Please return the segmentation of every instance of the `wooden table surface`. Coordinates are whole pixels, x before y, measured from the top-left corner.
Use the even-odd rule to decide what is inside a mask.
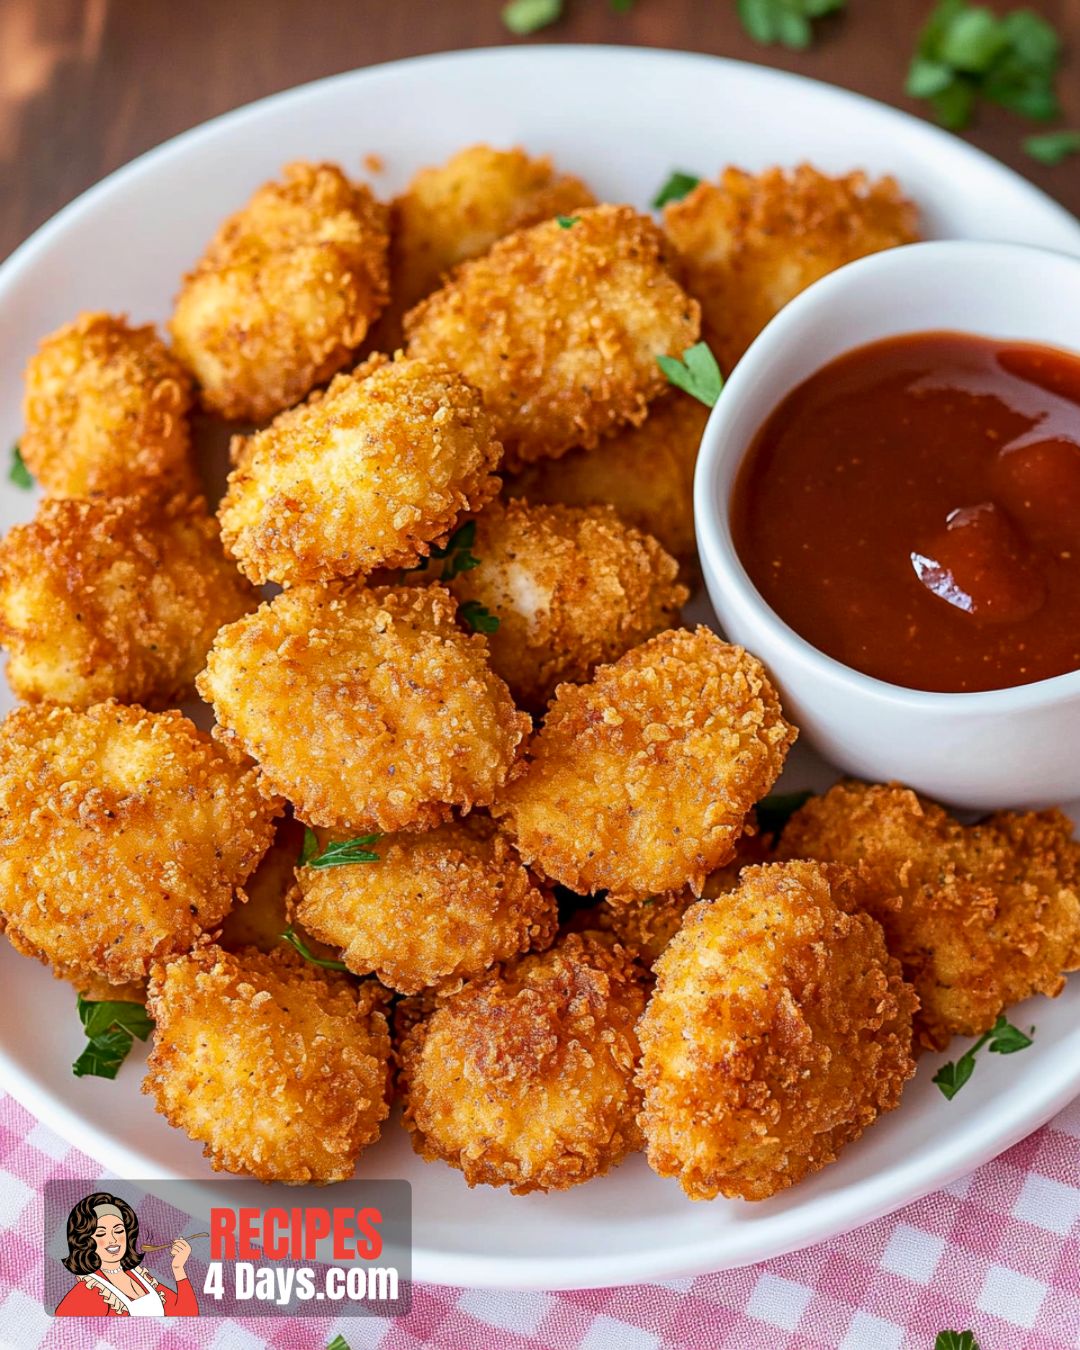
[[[0,258],[57,209],[114,168],[172,135],[242,103],[317,77],[409,55],[514,42],[500,21],[500,0],[180,0],[0,0]],[[698,50],[769,64],[811,75],[920,113],[925,109],[902,94],[905,70],[919,29],[934,0],[848,0],[848,11],[818,24],[818,42],[805,54],[756,45],[742,32],[732,0],[638,0],[629,15],[614,13],[608,0],[568,0],[566,17],[533,40],[643,45]],[[1080,214],[1080,159],[1049,169],[1029,159],[1020,146],[1030,124],[991,108],[967,134],[973,142],[1012,165]],[[1071,49],[1059,83],[1067,125],[1080,127],[1080,0],[1023,0],[1054,23]],[[1000,11],[1022,0],[989,0]]]

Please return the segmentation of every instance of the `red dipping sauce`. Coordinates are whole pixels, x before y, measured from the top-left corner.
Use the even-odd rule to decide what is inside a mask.
[[[776,613],[816,648],[863,673],[908,688],[957,692],[1018,686],[1080,668],[1080,357],[1052,348],[937,331],[888,339],[854,350],[826,366],[787,396],[760,429],[738,473],[729,510],[734,546],[753,583]]]

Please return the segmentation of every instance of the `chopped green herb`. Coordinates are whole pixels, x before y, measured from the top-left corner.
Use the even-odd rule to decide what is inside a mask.
[[[22,457],[20,446],[17,442],[11,448],[11,462],[8,476],[11,483],[23,490],[31,489],[34,484],[33,478]]]
[[[502,8],[502,19],[505,26],[516,36],[526,36],[554,23],[561,17],[563,10],[563,0],[512,0]]]
[[[941,124],[958,131],[967,125],[980,97],[1035,120],[1049,120],[1060,111],[1054,85],[1061,56],[1061,42],[1054,28],[1042,17],[1026,9],[1012,10],[999,18],[991,10],[966,0],[941,0],[920,34],[917,50],[907,73],[906,92],[913,97],[930,101]]]
[[[558,215],[556,218],[559,226],[563,229],[569,229],[579,221],[581,217],[575,216]]]
[[[1024,142],[1024,148],[1029,155],[1042,163],[1053,166],[1062,162],[1072,154],[1080,153],[1080,130],[1061,130],[1028,137]]]
[[[422,558],[415,567],[407,570],[414,571],[425,571],[432,561],[441,561],[443,565],[439,577],[444,580],[452,579],[458,575],[479,566],[481,560],[473,555],[470,550],[475,541],[476,529],[476,521],[470,520],[453,532],[444,546],[432,546],[429,557]]]
[[[130,1051],[136,1037],[145,1041],[155,1025],[141,1004],[124,1001],[87,1000],[80,994],[77,1000],[77,1011],[87,1038],[87,1044],[72,1066],[74,1076],[96,1076],[113,1079]]]
[[[814,794],[808,790],[769,795],[756,805],[755,812],[761,833],[779,835],[792,815],[806,803]]]
[[[701,178],[680,170],[673,170],[666,181],[653,198],[651,204],[654,209],[660,209],[669,202],[681,200],[699,184]]]
[[[979,1350],[979,1346],[974,1337],[974,1333],[969,1330],[958,1332],[949,1330],[938,1333],[935,1343],[934,1350]]]
[[[610,7],[614,12],[622,14],[630,12],[634,6],[635,0],[609,0]]]
[[[991,1053],[1010,1054],[1024,1049],[1032,1045],[1033,1026],[1030,1035],[1024,1033],[1007,1021],[1002,1013],[992,1028],[981,1036],[957,1061],[947,1063],[940,1068],[932,1080],[947,1099],[951,1100],[968,1081],[973,1073],[978,1052],[988,1043]]]
[[[291,923],[281,935],[281,939],[287,942],[308,962],[327,969],[344,971],[348,969],[344,962],[337,960],[319,958],[313,953],[296,933]]]
[[[334,1337],[332,1341],[328,1343],[326,1350],[351,1350],[349,1344],[340,1333]]]
[[[367,847],[381,840],[381,834],[371,834],[344,841],[329,842],[320,853],[317,836],[309,827],[305,827],[304,842],[299,861],[300,865],[317,869],[380,861],[379,854],[372,851]]]
[[[460,605],[458,611],[458,617],[474,631],[489,634],[498,631],[500,624],[500,619],[489,611],[485,606],[474,600],[467,600]]]
[[[846,0],[738,0],[738,13],[745,30],[756,41],[766,45],[779,44],[792,49],[805,49],[811,44],[813,37],[812,21],[845,7]]]
[[[664,355],[656,357],[657,362],[669,382],[690,394],[708,407],[714,407],[723,387],[723,378],[716,361],[706,342],[699,342],[683,352],[681,360]]]

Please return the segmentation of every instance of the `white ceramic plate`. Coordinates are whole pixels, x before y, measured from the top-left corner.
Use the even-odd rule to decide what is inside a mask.
[[[359,176],[366,152],[383,155],[387,172],[372,181],[382,194],[396,190],[417,169],[477,140],[552,153],[560,167],[584,176],[601,198],[645,205],[673,166],[710,176],[729,161],[754,168],[808,158],[826,170],[892,171],[922,207],[928,236],[1007,238],[1080,253],[1080,224],[1016,175],[950,135],[854,95],[778,72],[711,58],[626,49],[530,47],[419,59],[325,80],[236,111],[137,160],[63,210],[0,268],[0,447],[19,436],[20,372],[37,339],[84,309],[127,311],[138,321],[165,319],[181,273],[195,260],[219,220],[291,157],[329,158]],[[636,1157],[605,1178],[564,1194],[518,1198],[485,1187],[469,1192],[457,1171],[417,1161],[398,1125],[362,1160],[361,1174],[407,1177],[414,1187],[416,1277],[468,1286],[573,1287],[627,1283],[746,1264],[829,1237],[894,1209],[972,1169],[1033,1130],[1080,1090],[1080,979],[1056,1002],[1038,1000],[1014,1013],[1017,1023],[1039,1027],[1034,1048],[1012,1058],[985,1055],[968,1087],[950,1104],[930,1082],[935,1062],[925,1059],[901,1106],[817,1177],[763,1204],[691,1203]],[[130,1178],[210,1175],[197,1145],[166,1125],[141,1094],[138,1052],[113,1082],[70,1076],[80,1039],[72,995],[41,967],[4,947],[0,959],[6,1013],[0,1021],[0,1069],[4,1084],[43,1120],[118,1174]],[[34,499],[5,482],[0,489],[2,528],[31,514]],[[803,755],[784,781],[823,786],[830,772]]]

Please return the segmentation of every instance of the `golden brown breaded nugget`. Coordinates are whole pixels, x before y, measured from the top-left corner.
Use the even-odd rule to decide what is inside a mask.
[[[799,862],[748,867],[736,892],[695,905],[657,964],[658,983],[639,1027],[643,1057],[638,1078],[646,1101],[641,1116],[650,1166],[661,1176],[675,1176],[692,1200],[719,1195],[764,1200],[829,1163],[882,1113],[897,1106],[905,1082],[913,1075],[912,1014],[918,1002],[886,949],[879,924],[860,910],[859,883],[846,869]]]
[[[612,665],[600,667],[589,686],[561,685],[540,729],[528,747],[526,771],[503,791],[493,813],[503,818],[525,862],[580,895],[608,889],[615,898],[639,898],[688,886],[698,894],[708,874],[731,859],[750,810],[776,780],[796,732],[783,718],[778,699],[760,663],[741,648],[730,646],[703,626],[693,632],[670,630],[636,647]]]
[[[991,1028],[1003,1009],[1038,992],[1053,997],[1063,989],[1064,972],[1080,968],[1080,845],[1072,839],[1072,823],[1059,812],[1002,813],[965,828],[939,807],[897,784],[873,786],[853,782],[840,784],[804,805],[788,822],[778,847],[782,856],[813,858],[857,867],[865,885],[864,906],[882,925],[891,954],[899,958],[923,1005],[915,1021],[922,1045],[943,1049],[953,1035],[978,1035]]]
[[[144,1005],[147,997],[147,983],[145,979],[119,984],[115,984],[97,975],[83,972],[77,969],[70,971],[62,967],[54,967],[53,973],[58,978],[66,980],[73,985],[77,992],[87,1002],[128,1002]]]
[[[500,479],[493,475],[503,452],[478,393],[450,368],[424,361],[375,357],[352,374],[337,376],[326,391],[284,414],[234,450],[234,467],[219,513],[225,543],[252,581],[290,584],[347,577],[379,567],[410,568],[446,537],[461,512],[479,510],[499,489]]]
[[[591,191],[576,177],[556,173],[548,156],[531,158],[519,148],[499,151],[481,143],[461,150],[443,164],[422,169],[391,205],[391,242],[390,249],[391,303],[377,325],[378,350],[393,351],[401,344],[401,322],[404,312],[441,284],[444,275],[458,263],[485,253],[498,239],[515,230],[596,204]]]
[[[693,514],[693,480],[699,445],[710,410],[689,395],[677,394],[652,401],[646,420],[640,426],[623,428],[590,449],[574,449],[556,461],[545,459],[526,466],[506,482],[506,495],[522,497],[531,502],[584,506],[609,503],[624,521],[655,537],[667,551],[683,563],[693,558],[696,550]]]
[[[592,931],[609,932],[648,969],[652,970],[656,962],[681,927],[685,914],[699,899],[687,888],[682,891],[611,903],[605,900],[574,915],[568,926],[571,931]],[[702,897],[711,900],[735,890],[744,867],[768,861],[772,855],[771,840],[766,836],[746,833],[737,841],[735,857],[729,863],[708,875],[702,889]]]
[[[388,299],[388,211],[364,185],[351,183],[335,165],[298,162],[284,167],[282,180],[259,187],[246,206],[223,223],[193,271],[185,277],[170,324],[177,353],[197,377],[203,406],[226,417],[262,421],[302,399],[312,388],[345,366]]]
[[[407,1029],[399,1051],[405,1123],[411,1132],[415,1150],[427,1161],[441,1160],[462,1171],[468,1184],[508,1185],[514,1194],[567,1189],[609,1170],[642,1144],[635,1117],[640,1101],[633,1079],[638,1047],[634,1026],[645,1005],[645,975],[621,947],[589,935],[570,934],[547,953],[527,955],[467,983],[460,991],[438,998],[434,1013]]]
[[[191,377],[150,326],[131,328],[125,318],[86,312],[74,322],[45,338],[25,370],[24,429],[19,448],[27,467],[49,495],[64,497],[125,495],[149,486],[194,492],[196,483],[187,416],[193,399]]]
[[[0,641],[10,654],[6,676],[17,697],[86,707],[109,697],[157,708],[189,697],[216,631],[256,606],[258,595],[224,556],[215,520],[208,515],[204,499],[176,496],[167,500],[142,493],[134,497],[86,500],[44,499],[33,522],[15,526],[0,543]]]
[[[447,583],[460,602],[477,601],[500,620],[497,631],[488,635],[492,667],[507,683],[519,706],[541,712],[560,682],[587,682],[598,663],[613,661],[632,646],[676,623],[689,591],[677,582],[678,564],[650,537],[623,523],[609,506],[581,508],[495,501],[476,518],[472,553],[480,563]]]
[[[232,904],[235,889],[249,875],[270,843],[278,804],[257,792],[255,771],[215,743],[177,711],[150,713],[141,708],[106,701],[83,712],[52,706],[23,706],[8,714],[0,730],[0,904],[12,944],[23,953],[52,963],[69,978],[81,972],[121,983],[145,977],[152,961],[188,949],[206,931],[216,927]]]
[[[655,358],[663,354],[679,356],[698,339],[699,309],[669,274],[662,235],[650,219],[625,206],[602,206],[582,211],[571,228],[550,220],[500,239],[486,256],[461,264],[448,284],[409,313],[405,321],[409,355],[448,362],[480,389],[512,467],[545,456],[557,457],[576,445],[590,446],[625,423],[641,423],[649,402],[667,386]]]
[[[156,1024],[143,1091],[153,1096],[158,1111],[200,1144],[213,1169],[250,1174],[261,1181],[292,1184],[336,1182],[351,1177],[359,1153],[378,1138],[388,1107],[390,1041],[384,1010],[388,997],[372,980],[357,987],[348,977],[310,965],[290,950],[264,954],[250,947],[233,954],[211,945],[153,968],[148,1009]]]
[[[664,229],[678,255],[681,278],[691,294],[701,302],[703,334],[727,374],[768,321],[797,294],[828,273],[862,256],[919,239],[917,210],[890,176],[871,181],[863,171],[832,178],[804,163],[791,170],[775,167],[754,175],[728,167],[716,183],[702,183],[680,201],[669,204],[664,211]]]
[[[301,867],[297,873],[299,893],[296,911],[299,922],[336,951],[356,975],[376,974],[382,983],[402,994],[414,994],[434,985],[447,986],[483,973],[496,962],[549,945],[557,928],[557,908],[553,893],[535,883],[489,818],[474,815],[424,833],[391,835],[372,845],[379,862],[330,867]]]
[[[300,820],[332,830],[357,833],[430,828],[451,817],[451,807],[487,806],[508,776],[530,721],[514,708],[505,684],[489,670],[485,638],[466,634],[455,622],[456,603],[443,587],[369,589],[355,584],[292,588],[219,633],[197,687],[213,706],[219,722],[214,734],[242,748],[258,762],[263,790],[288,798]]]

